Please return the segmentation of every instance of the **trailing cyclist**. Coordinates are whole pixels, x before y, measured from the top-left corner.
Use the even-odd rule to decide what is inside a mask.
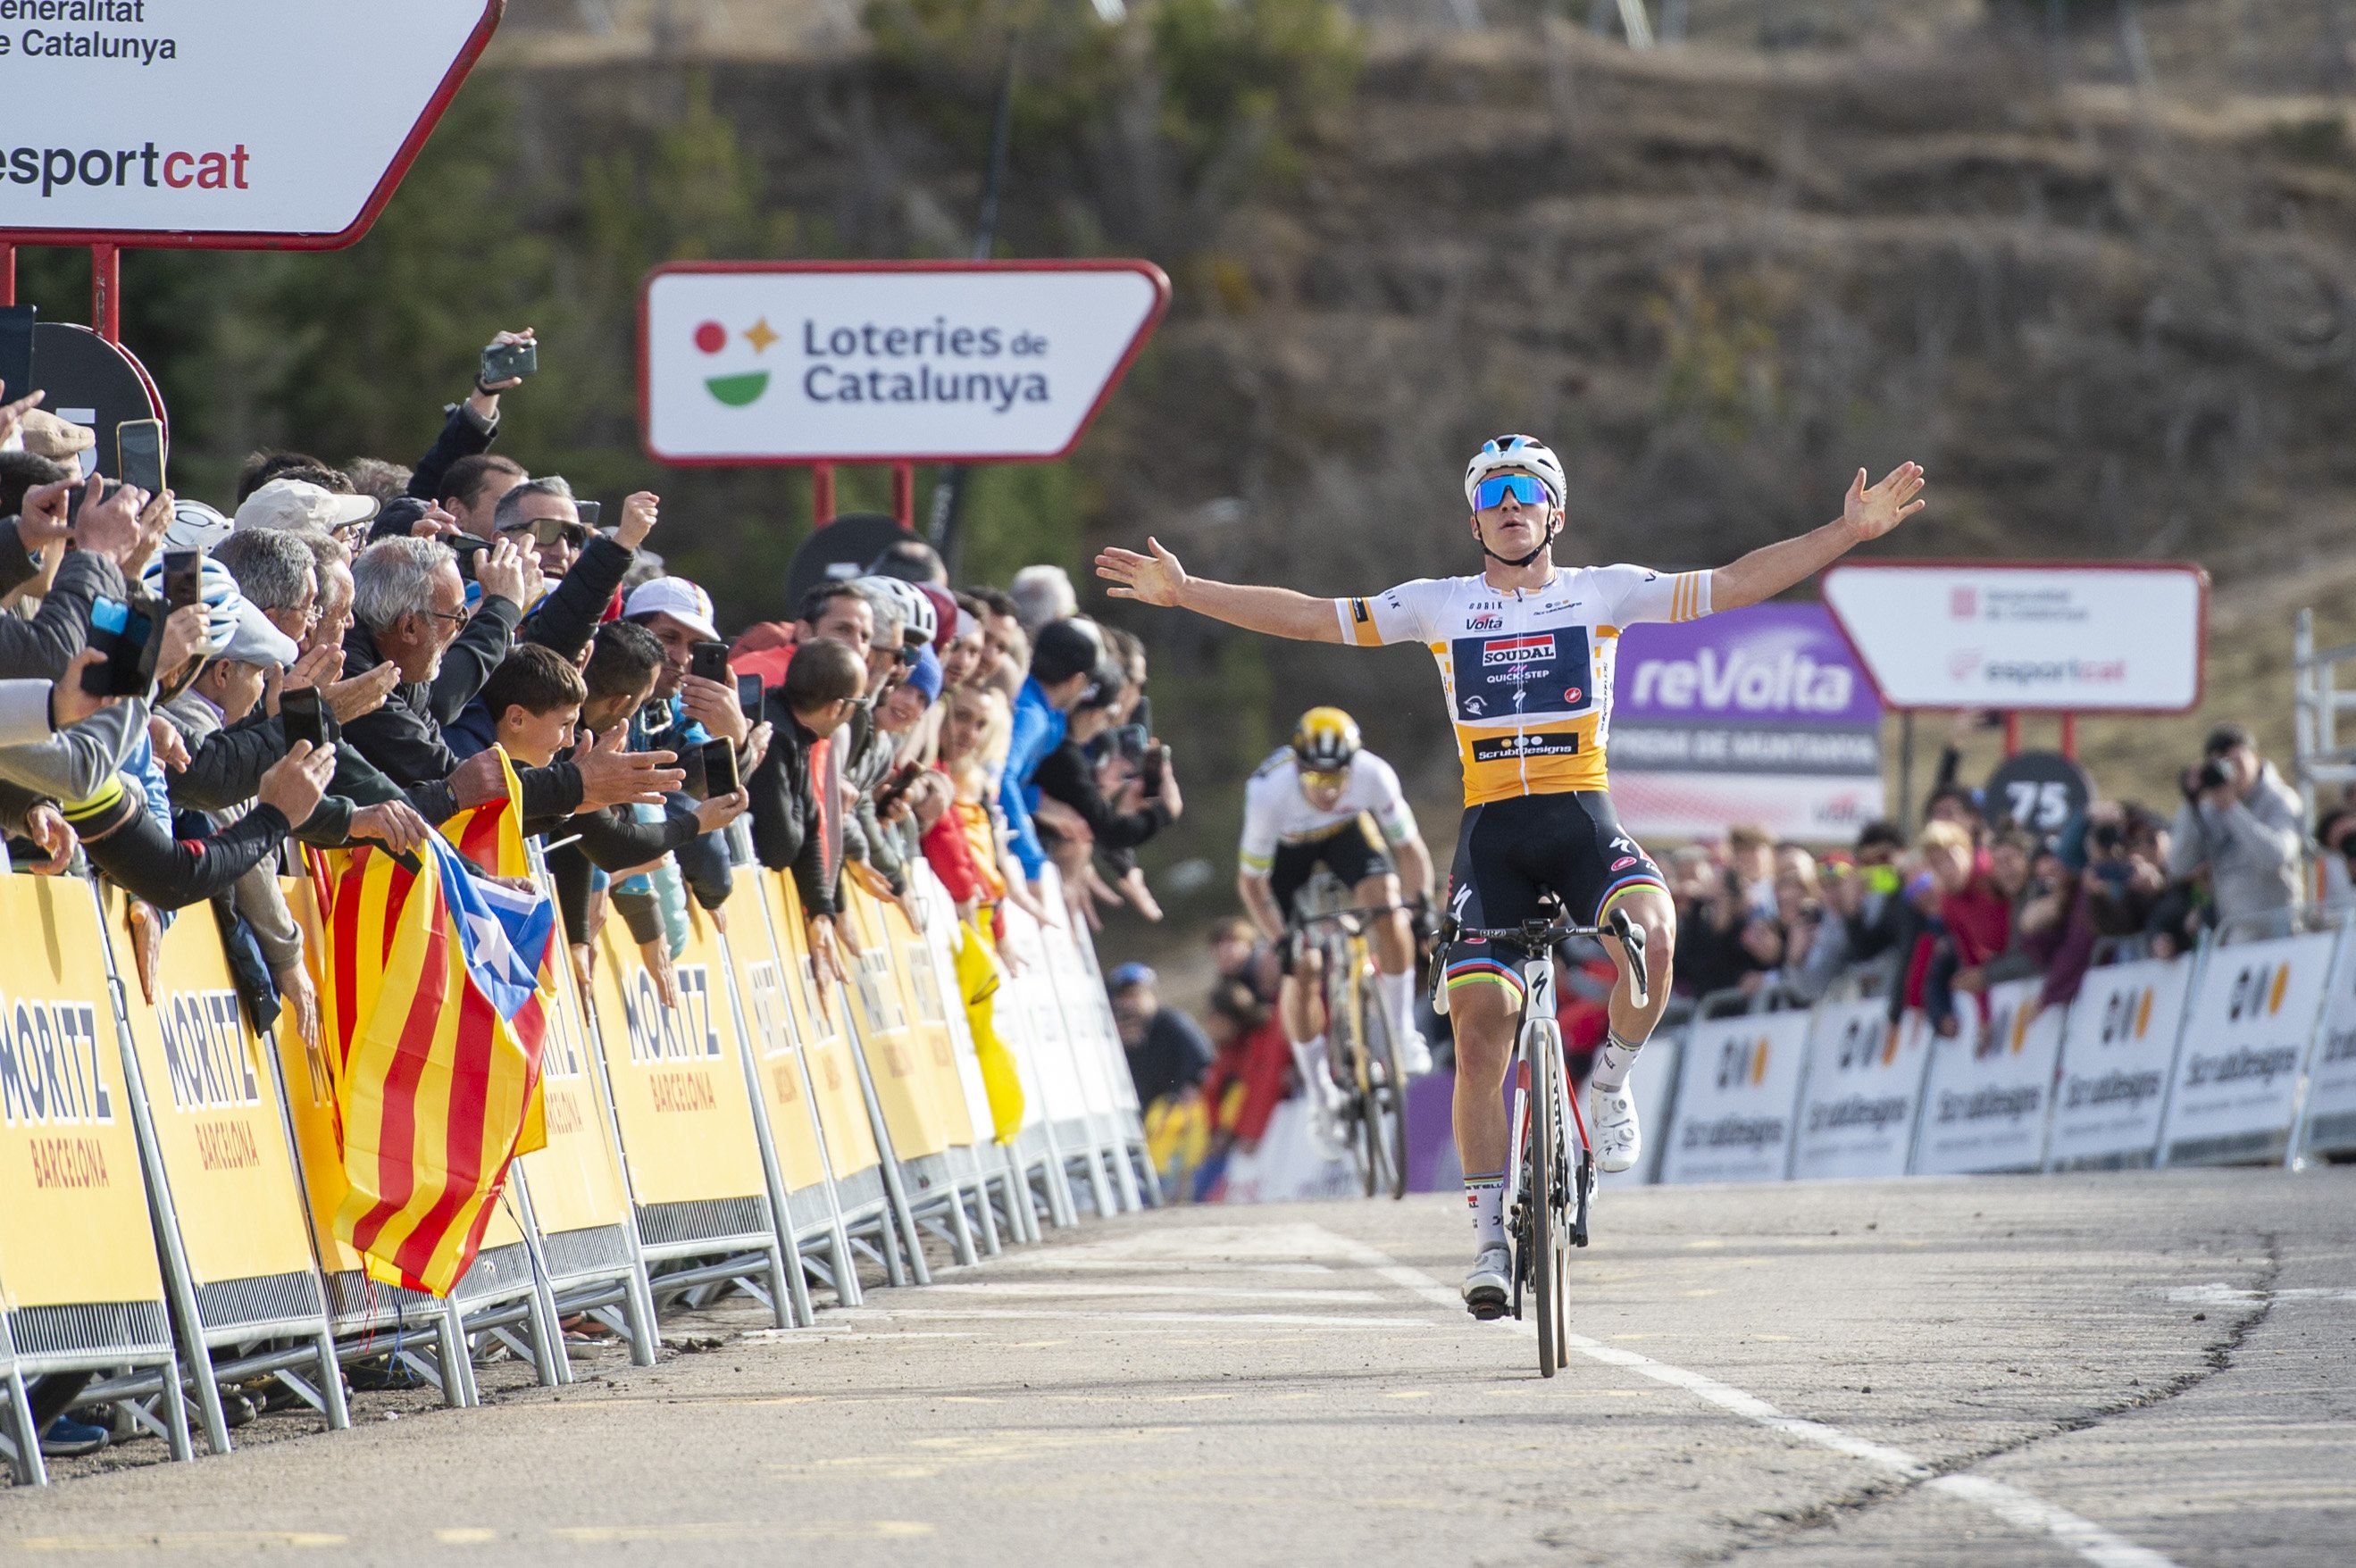
[[[1648,997],[1636,1006],[1624,949],[1606,938],[1621,973],[1610,1001],[1610,1029],[1590,1076],[1590,1116],[1599,1165],[1605,1172],[1631,1168],[1641,1152],[1641,1132],[1626,1076],[1668,1000],[1674,910],[1655,862],[1621,829],[1608,795],[1605,758],[1617,637],[1632,623],[1681,621],[1762,602],[1802,581],[1858,545],[1887,533],[1922,507],[1922,470],[1907,462],[1870,486],[1859,469],[1837,520],[1714,570],[1666,574],[1633,566],[1558,568],[1551,549],[1566,521],[1567,477],[1555,453],[1526,434],[1488,441],[1464,470],[1470,535],[1486,559],[1478,574],[1413,581],[1375,596],[1319,599],[1275,587],[1231,584],[1190,577],[1175,555],[1149,539],[1150,555],[1108,549],[1096,561],[1113,595],[1194,611],[1250,630],[1295,639],[1369,646],[1413,640],[1430,647],[1438,663],[1463,773],[1467,807],[1451,870],[1449,914],[1461,927],[1509,928],[1534,915],[1549,892],[1577,922],[1595,925],[1619,908],[1643,931]],[[1509,1131],[1502,1088],[1522,997],[1515,957],[1478,941],[1452,944],[1445,966],[1457,1056],[1452,1117],[1479,1252],[1462,1293],[1475,1317],[1499,1316],[1510,1288],[1501,1189]]]
[[[1418,907],[1429,911],[1433,881],[1431,859],[1392,767],[1362,746],[1359,728],[1347,712],[1320,706],[1302,714],[1289,745],[1271,754],[1247,784],[1237,890],[1248,915],[1283,958],[1279,1012],[1308,1092],[1320,1142],[1339,1147],[1350,1095],[1335,1082],[1328,1053],[1327,1025],[1316,976],[1296,976],[1291,922],[1295,897],[1322,865],[1352,891],[1357,908],[1381,912],[1370,923],[1378,994],[1406,1076],[1429,1073],[1432,1057],[1415,1018],[1415,935],[1401,897],[1402,880],[1411,888]]]

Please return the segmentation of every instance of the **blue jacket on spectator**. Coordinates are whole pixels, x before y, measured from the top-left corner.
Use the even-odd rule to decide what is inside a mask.
[[[1061,743],[1067,731],[1067,717],[1052,705],[1037,677],[1027,676],[1013,705],[1010,746],[1001,785],[1001,805],[1007,821],[1011,843],[1027,880],[1036,880],[1047,859],[1032,818],[1031,806],[1036,793],[1032,781],[1039,762]]]

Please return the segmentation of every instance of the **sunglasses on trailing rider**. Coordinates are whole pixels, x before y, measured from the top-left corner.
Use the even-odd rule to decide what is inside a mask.
[[[1475,510],[1485,510],[1500,506],[1509,495],[1524,506],[1552,504],[1553,498],[1541,480],[1527,475],[1499,475],[1479,481],[1475,493]]]
[[[1339,789],[1347,784],[1349,776],[1348,769],[1330,771],[1301,769],[1299,776],[1303,786],[1331,789]]]

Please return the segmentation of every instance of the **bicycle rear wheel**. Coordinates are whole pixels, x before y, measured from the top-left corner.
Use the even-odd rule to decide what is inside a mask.
[[[1525,1029],[1524,1042],[1529,1064],[1526,1159],[1527,1200],[1525,1211],[1527,1266],[1535,1304],[1541,1376],[1550,1378],[1556,1374],[1561,1348],[1558,1325],[1562,1280],[1559,1264],[1559,1239],[1555,1221],[1556,1192],[1560,1180],[1558,1136],[1560,1058],[1558,1052],[1546,1049],[1546,1029],[1536,1022]]]
[[[1367,1059],[1367,1015],[1362,982],[1351,970],[1357,955],[1350,944],[1336,941],[1325,949],[1325,997],[1330,1070],[1349,1093],[1354,1127],[1349,1128],[1349,1147],[1364,1196],[1374,1197],[1380,1179],[1373,1122]]]

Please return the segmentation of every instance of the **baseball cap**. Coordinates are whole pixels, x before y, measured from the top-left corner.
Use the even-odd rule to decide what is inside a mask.
[[[60,463],[94,448],[97,434],[91,428],[66,421],[47,409],[34,409],[22,416],[19,426],[24,451]]]
[[[234,529],[260,528],[306,529],[328,533],[373,519],[382,505],[374,496],[340,495],[306,481],[284,478],[271,481],[252,493],[238,509],[233,519]]]
[[[658,613],[670,615],[705,640],[721,640],[713,621],[713,607],[710,596],[700,586],[684,578],[667,576],[648,580],[631,592],[625,602],[623,614],[626,620]]]
[[[259,665],[292,666],[301,653],[296,644],[272,624],[259,608],[241,598],[237,609],[237,623],[227,645],[217,656],[225,659]]]
[[[1118,990],[1138,986],[1154,987],[1157,983],[1156,973],[1144,963],[1131,962],[1118,965],[1108,977],[1108,989]]]
[[[938,698],[943,681],[943,671],[939,660],[930,646],[918,648],[915,665],[909,669],[905,684],[917,691],[928,705]]]
[[[912,584],[934,608],[936,619],[936,633],[931,645],[937,648],[945,645],[958,635],[959,609],[952,593],[947,589],[927,582],[918,582]]]

